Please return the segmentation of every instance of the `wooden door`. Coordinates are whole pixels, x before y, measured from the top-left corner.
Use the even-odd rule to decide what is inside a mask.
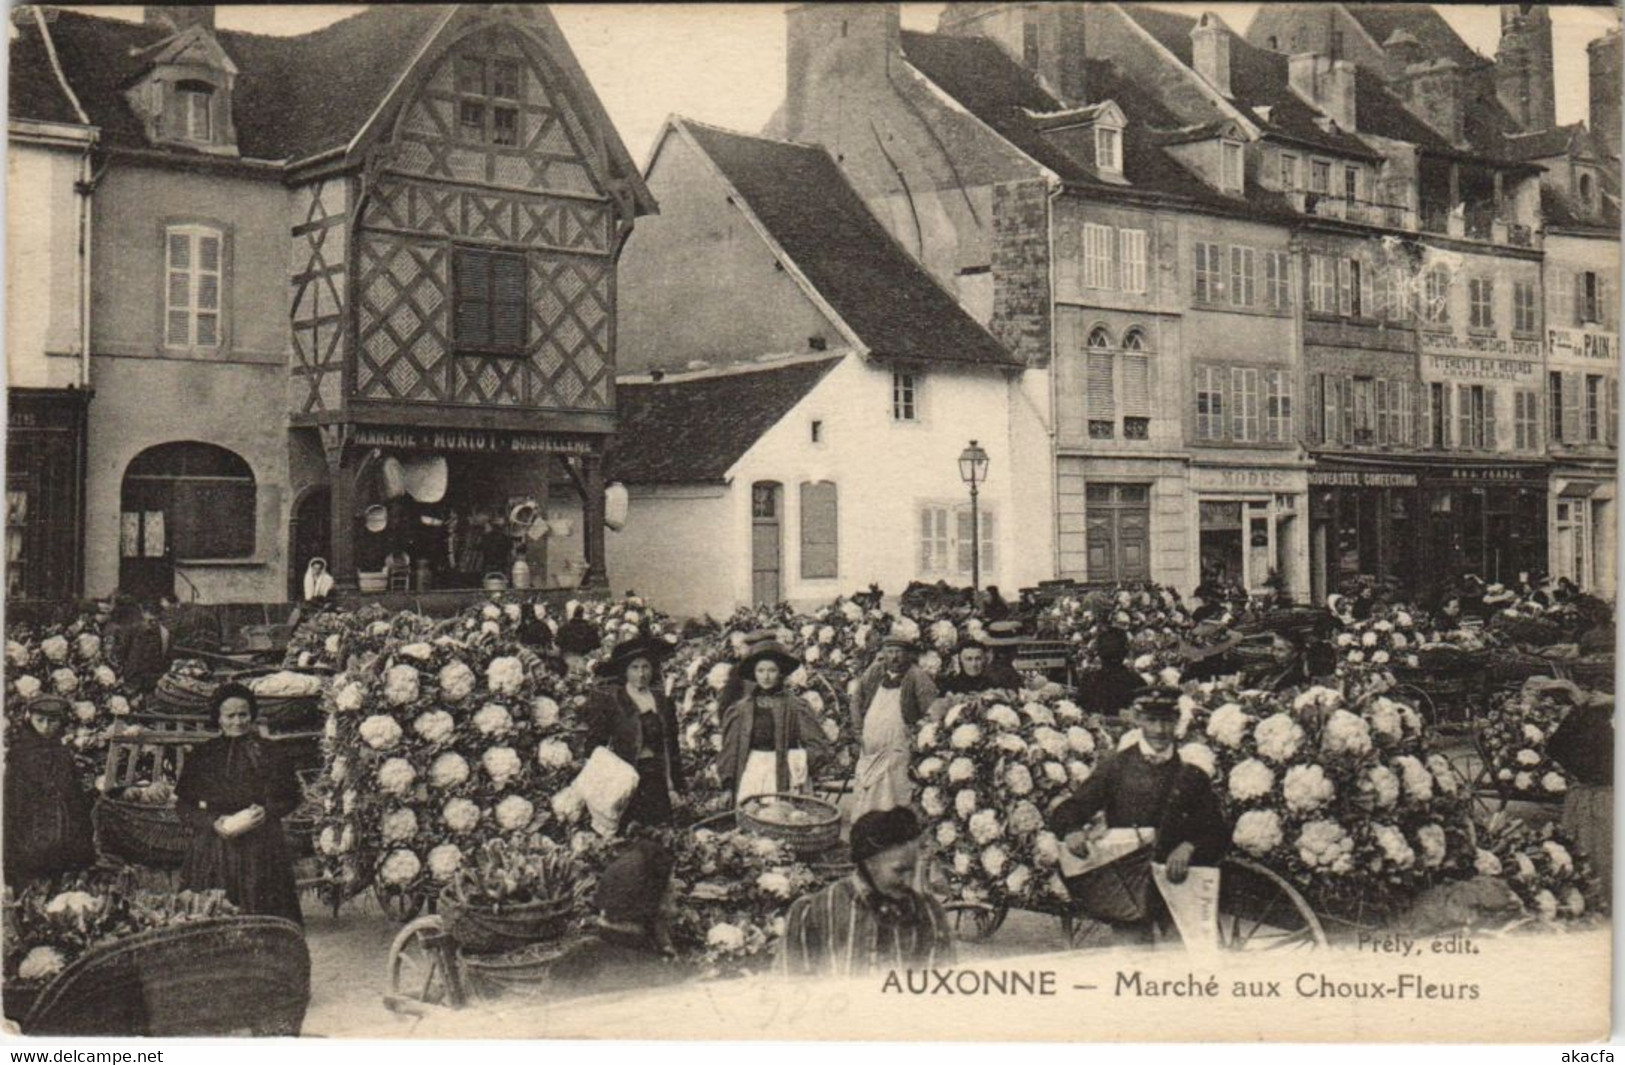
[[[331,573],[331,561],[328,557],[331,544],[330,522],[331,492],[326,486],[312,488],[300,499],[294,511],[290,537],[288,585],[290,602],[299,602],[303,597],[303,584],[305,572],[311,560],[318,557],[328,560]]]
[[[1150,579],[1149,552],[1149,485],[1092,484],[1085,488],[1085,518],[1087,553],[1087,579],[1091,581],[1140,581]]]
[[[783,599],[782,578],[782,486],[773,482],[762,482],[752,485],[752,603],[758,605],[779,603]]]

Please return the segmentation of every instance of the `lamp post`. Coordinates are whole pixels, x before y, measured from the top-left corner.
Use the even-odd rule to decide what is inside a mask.
[[[989,455],[975,440],[971,440],[969,445],[960,455],[958,461],[961,479],[970,489],[972,524],[972,562],[973,596],[979,595],[980,575],[980,534],[978,492],[979,485],[987,479]]]

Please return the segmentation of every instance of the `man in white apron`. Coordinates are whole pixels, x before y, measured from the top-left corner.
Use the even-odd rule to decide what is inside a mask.
[[[852,704],[855,731],[861,738],[860,756],[856,766],[852,809],[849,814],[854,821],[865,813],[909,806],[914,795],[909,775],[910,755],[914,731],[938,695],[930,675],[911,663],[913,646],[903,637],[889,634],[883,642],[879,659],[857,682]]]

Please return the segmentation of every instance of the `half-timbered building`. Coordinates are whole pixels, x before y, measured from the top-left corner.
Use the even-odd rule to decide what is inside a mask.
[[[92,274],[89,439],[85,590],[265,603],[297,597],[308,560],[325,557],[341,586],[413,592],[474,585],[493,568],[603,578],[603,444],[614,428],[614,314],[616,261],[635,219],[655,205],[553,18],[543,6],[380,6],[303,36],[275,37],[215,30],[211,7],[146,8],[142,24],[65,11],[22,25],[13,40],[14,78],[48,70],[78,97],[100,135],[91,224],[97,250]],[[545,527],[508,521],[546,512],[549,487],[570,484],[588,516],[582,558],[548,561]]]

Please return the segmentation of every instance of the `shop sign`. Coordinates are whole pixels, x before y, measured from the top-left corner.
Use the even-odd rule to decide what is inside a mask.
[[[1614,361],[1619,357],[1618,334],[1552,327],[1548,329],[1548,340],[1551,356],[1556,357],[1594,359]]]
[[[74,409],[59,403],[35,404],[21,404],[14,397],[7,411],[9,429],[17,430],[36,429],[58,429],[73,428],[75,420]]]
[[[590,455],[594,453],[591,440],[568,435],[469,429],[409,428],[361,426],[355,430],[354,442],[359,446],[461,453],[510,454],[542,454]]]
[[[1545,486],[1547,482],[1547,471],[1540,468],[1514,467],[1476,467],[1458,466],[1434,474],[1434,478],[1460,482],[1481,483],[1530,483]]]
[[[1191,471],[1191,486],[1197,490],[1259,490],[1282,491],[1291,490],[1294,471],[1275,469],[1245,469],[1193,467]]]
[[[1428,355],[1492,356],[1537,360],[1542,356],[1540,341],[1536,340],[1490,336],[1465,335],[1449,333],[1421,332],[1419,340],[1421,353]]]
[[[1429,367],[1437,377],[1454,379],[1493,380],[1515,380],[1536,375],[1539,363],[1532,361],[1449,355],[1429,354],[1427,358]]]
[[[1367,470],[1315,470],[1308,473],[1308,482],[1311,487],[1360,487],[1383,488],[1414,488],[1418,486],[1418,476],[1413,472],[1403,472]]]

